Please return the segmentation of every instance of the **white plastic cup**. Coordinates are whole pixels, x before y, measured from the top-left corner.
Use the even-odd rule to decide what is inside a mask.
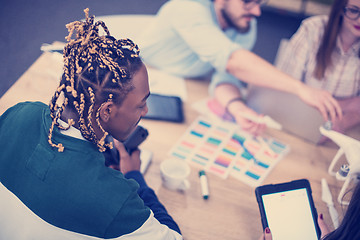
[[[168,159],[163,161],[160,165],[160,169],[162,181],[163,185],[167,188],[171,190],[178,190],[183,191],[189,188],[190,184],[188,180],[187,179],[190,173],[190,168],[188,164],[184,161],[182,160],[172,159]]]

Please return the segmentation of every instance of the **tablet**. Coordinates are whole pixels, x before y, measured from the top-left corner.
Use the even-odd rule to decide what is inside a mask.
[[[269,227],[272,234],[272,238],[276,240],[318,240],[320,237],[320,230],[317,221],[317,213],[314,204],[309,180],[303,179],[293,181],[284,183],[260,186],[255,189],[255,192],[260,211],[262,224],[263,228]]]
[[[181,98],[176,96],[171,96],[156,94],[151,93],[147,101],[148,113],[142,118],[146,119],[159,120],[165,121],[176,122],[180,123],[184,121],[182,102]]]

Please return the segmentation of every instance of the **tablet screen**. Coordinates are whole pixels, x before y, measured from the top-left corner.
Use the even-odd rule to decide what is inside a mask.
[[[270,230],[271,230],[273,239],[278,240],[316,240],[318,239],[310,204],[306,187],[298,189],[262,195],[262,199],[266,217]]]

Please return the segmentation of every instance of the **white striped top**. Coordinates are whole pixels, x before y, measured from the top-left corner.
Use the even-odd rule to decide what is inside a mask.
[[[313,87],[329,91],[333,96],[340,99],[358,96],[360,95],[360,60],[358,56],[360,45],[360,40],[353,44],[351,48],[346,52],[344,52],[341,46],[339,36],[337,39],[336,47],[332,55],[332,59],[333,67],[329,67],[326,69],[324,79],[320,80],[316,79],[313,75],[316,63],[316,56],[320,42],[324,33],[325,26],[327,22],[328,16],[323,15],[321,16],[315,16],[305,19],[295,34],[291,38],[284,51],[279,58],[278,66],[277,67],[295,78],[300,80]]]

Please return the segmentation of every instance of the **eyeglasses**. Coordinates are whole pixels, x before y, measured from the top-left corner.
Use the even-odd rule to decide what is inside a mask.
[[[242,0],[244,4],[244,8],[245,10],[249,10],[256,6],[257,5],[261,6],[266,4],[269,0]]]
[[[344,15],[348,18],[352,20],[357,20],[359,18],[360,14],[360,9],[358,7],[354,6],[349,6],[351,7],[344,7],[343,12],[344,10]]]

